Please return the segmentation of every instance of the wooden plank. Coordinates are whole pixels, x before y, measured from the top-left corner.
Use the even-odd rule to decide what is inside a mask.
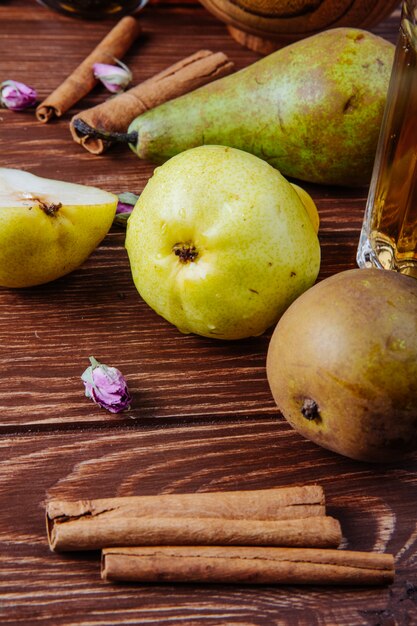
[[[276,414],[265,376],[265,358],[270,332],[259,338],[230,343],[182,335],[148,308],[137,294],[132,282],[126,254],[123,247],[124,231],[115,228],[83,266],[68,277],[41,287],[16,291],[0,288],[0,428],[56,423],[60,424],[113,422],[122,423],[124,418],[107,414],[85,399],[79,378],[91,354],[106,363],[119,367],[127,377],[135,398],[131,416],[144,420],[176,418],[193,419],[202,416]],[[31,170],[37,174],[101,186],[116,193],[128,190],[139,193],[154,168],[152,164],[140,161],[127,149],[115,148],[102,157],[92,157],[71,140],[68,129],[69,115],[45,125],[38,123],[30,110],[19,114],[1,109],[0,148],[4,165]],[[112,21],[88,22],[71,19],[48,10],[33,2],[17,0],[0,6],[0,30],[4,52],[1,60],[2,76],[26,82],[36,87],[42,99],[67,75],[109,29]],[[202,7],[151,5],[143,14],[144,35],[132,49],[125,60],[133,70],[135,81],[143,80],[180,58],[203,47],[225,51],[240,69],[255,60],[258,56],[234,42],[224,27]],[[304,184],[316,200],[321,218],[320,239],[322,250],[321,279],[338,271],[355,266],[356,247],[365,203],[366,189],[331,189]],[[101,101],[107,96],[98,86],[73,112]],[[394,38],[394,29],[385,25],[374,29]]]
[[[414,574],[416,559],[416,460],[389,467],[374,466],[354,462],[321,449],[300,437],[278,415],[265,378],[265,358],[270,332],[261,337],[229,343],[182,335],[150,310],[135,293],[123,245],[124,231],[115,228],[82,268],[56,283],[33,289],[14,291],[0,288],[0,623],[4,624],[87,624],[105,626],[119,623],[277,625],[415,624],[417,596]],[[361,550],[389,551],[396,555],[397,573],[393,587],[378,589],[272,588],[175,585],[107,585],[99,580],[98,555],[55,555],[48,551],[43,515],[44,501],[50,497],[80,498],[121,495],[262,488],[316,482],[325,486],[330,513],[341,520],[345,547]],[[2,165],[26,169],[41,175],[101,186],[114,192],[142,190],[154,168],[120,147],[94,158],[72,142],[68,129],[69,116],[42,127],[30,111],[19,114],[0,110]],[[15,0],[0,5],[1,79],[13,78],[36,86],[42,99],[64,78],[111,27],[113,20],[94,23],[73,20],[50,11],[31,0]],[[152,2],[142,16],[145,34],[125,57],[138,82],[202,47],[225,51],[240,69],[259,58],[229,38],[226,28],[197,3],[163,3]],[[322,278],[355,265],[355,253],[367,190],[333,189],[304,184],[317,202],[321,218]],[[80,377],[90,354],[124,371],[134,396],[132,411],[126,416],[111,416],[84,398]],[[395,42],[399,11],[373,31]],[[98,86],[73,112],[104,100],[105,92]]]
[[[153,313],[139,298],[133,285],[123,244],[124,231],[116,228],[80,270],[56,283],[33,289],[16,291],[0,289],[0,423],[9,426],[52,422],[96,422],[121,419],[99,410],[84,398],[79,378],[90,354],[121,369],[126,374],[135,397],[132,414],[143,419],[184,415],[250,413],[254,411],[269,412],[273,407],[264,375],[265,338],[227,345],[183,336]],[[115,149],[101,158],[91,157],[71,140],[68,129],[69,116],[41,126],[28,111],[21,114],[3,111],[0,146],[9,166],[28,169],[38,174],[98,185],[116,192],[127,190],[139,193],[155,166],[140,161],[127,149]],[[22,1],[0,7],[0,28],[6,52],[2,59],[4,75],[35,85],[41,98],[51,91],[77,64],[110,27],[109,21],[92,23],[67,18],[34,4]],[[180,58],[203,47],[232,52],[236,66],[243,66],[257,57],[233,42],[222,26],[201,7],[196,9],[197,19],[191,9],[150,7],[143,18],[145,34],[126,58],[137,82],[143,80]],[[107,97],[102,89],[98,88],[78,106],[86,107]],[[36,53],[26,54],[32,48],[34,23],[36,27]],[[172,32],[181,33],[181,46],[172,36]],[[247,402],[241,403],[240,389],[245,389]],[[200,37],[202,27],[205,33],[204,44]]]
[[[269,413],[276,411],[265,377],[265,356],[268,337],[229,343],[183,335],[151,311],[140,299],[133,285],[119,234],[115,233],[79,271],[60,281],[35,289],[14,291],[5,289],[0,295],[0,421],[2,426],[29,425],[47,423],[130,422],[132,417],[142,420],[180,416],[194,418],[203,415]],[[91,354],[106,364],[119,367],[126,376],[133,396],[132,410],[125,417],[112,415],[98,407],[84,397],[84,389],[80,378]]]
[[[159,429],[143,428],[96,430],[81,430],[3,437],[0,442],[0,617],[2,624],[93,624],[99,626],[119,623],[256,624],[346,625],[386,623],[412,624],[416,609],[416,589],[413,585],[417,553],[415,511],[417,492],[416,461],[405,462],[392,469],[353,462],[321,449],[302,439],[281,420],[262,419],[230,424],[223,422]],[[240,587],[184,585],[111,585],[100,582],[98,554],[55,554],[48,551],[44,523],[44,501],[55,497],[71,499],[125,495],[263,488],[286,485],[316,483],[324,485],[329,513],[341,521],[345,548],[393,553],[396,557],[397,574],[394,585],[388,588],[348,589],[317,587]]]

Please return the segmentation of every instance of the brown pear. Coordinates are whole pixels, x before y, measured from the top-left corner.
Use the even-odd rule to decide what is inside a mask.
[[[305,437],[326,448],[355,459],[366,461],[391,461],[403,458],[404,454],[417,450],[417,280],[392,271],[371,269],[354,269],[337,274],[317,284],[302,295],[288,308],[278,323],[271,339],[267,357],[267,373],[271,391],[279,409],[291,425]]]

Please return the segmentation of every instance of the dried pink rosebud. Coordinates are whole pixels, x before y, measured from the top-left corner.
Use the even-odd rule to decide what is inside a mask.
[[[92,400],[101,407],[113,413],[118,413],[130,408],[131,398],[126,381],[121,372],[116,368],[107,366],[98,362],[94,357],[89,357],[91,365],[85,370],[81,377],[84,383],[86,397]]]
[[[132,212],[133,208],[134,205],[126,203],[124,203],[119,201],[117,205],[116,212],[116,214],[129,214]]]
[[[93,70],[95,78],[99,79],[106,88],[112,93],[118,93],[124,91],[127,86],[129,85],[132,80],[132,74],[127,66],[120,61],[116,60],[117,65],[111,65],[99,63],[95,63],[93,66]]]
[[[32,106],[36,103],[37,97],[36,91],[32,88],[22,83],[12,80],[6,80],[0,84],[0,102],[1,106],[14,111],[20,111]]]
[[[116,214],[113,222],[122,226],[126,227],[127,221],[139,197],[139,196],[130,192],[125,192],[118,195],[118,204],[116,210]]]

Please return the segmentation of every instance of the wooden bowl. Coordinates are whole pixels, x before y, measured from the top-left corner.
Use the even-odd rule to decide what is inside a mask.
[[[231,35],[240,43],[258,52],[267,54],[284,45],[326,29],[343,26],[368,29],[384,19],[400,4],[398,0],[200,0],[201,4],[209,11],[226,24]]]

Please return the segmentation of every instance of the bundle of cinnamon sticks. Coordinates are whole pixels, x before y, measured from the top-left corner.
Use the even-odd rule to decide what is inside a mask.
[[[52,500],[47,504],[46,515],[48,539],[51,550],[57,551],[102,550],[101,575],[105,581],[242,583],[249,584],[333,584],[376,585],[391,583],[394,577],[393,555],[337,549],[343,539],[339,522],[326,514],[324,490],[315,484],[262,490],[122,497],[75,501]]]
[[[200,50],[166,68],[154,76],[124,92],[110,98],[101,103],[74,116],[70,123],[70,131],[74,140],[92,154],[101,155],[111,144],[110,140],[103,139],[106,135],[126,132],[131,121],[145,111],[184,94],[230,73],[234,66],[224,53]],[[55,117],[61,117],[92,90],[99,80],[94,76],[93,66],[97,63],[114,64],[125,55],[142,31],[138,18],[127,16],[120,20],[79,65],[36,108],[36,118],[43,123],[47,123]]]

